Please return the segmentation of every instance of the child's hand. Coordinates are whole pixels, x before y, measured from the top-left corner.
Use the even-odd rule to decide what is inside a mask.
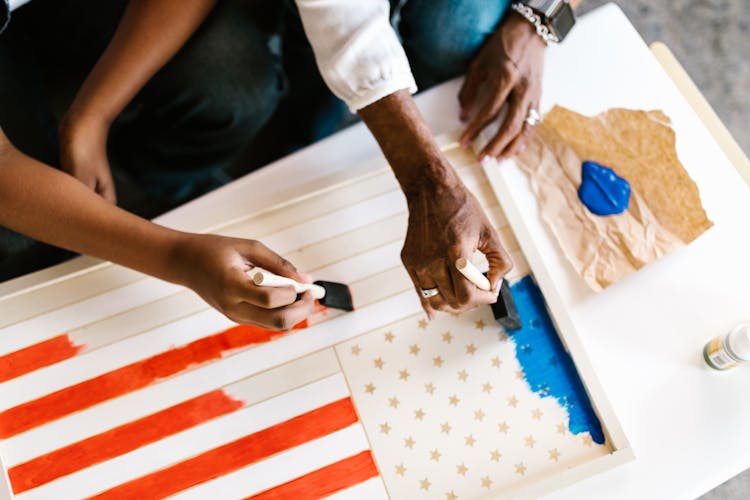
[[[246,272],[253,267],[258,266],[277,274],[303,282],[310,282],[309,277],[297,271],[293,265],[258,241],[232,238],[215,235],[182,233],[173,249],[173,272],[164,274],[173,276],[175,281],[191,288],[212,306],[234,321],[276,330],[288,330],[311,314],[314,307],[314,300],[308,291],[298,300],[293,287],[273,288],[256,286]]]

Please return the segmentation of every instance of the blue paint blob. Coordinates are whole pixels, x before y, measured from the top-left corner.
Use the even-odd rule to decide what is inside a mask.
[[[523,370],[526,380],[532,391],[544,397],[554,397],[566,410],[569,416],[569,429],[572,434],[589,432],[593,441],[602,445],[605,440],[601,425],[594,411],[571,357],[565,349],[548,314],[542,293],[529,275],[510,287],[522,322],[522,329],[508,333],[515,343],[516,349],[516,356]]]
[[[582,181],[578,191],[579,198],[589,211],[597,215],[603,216],[620,214],[628,208],[631,191],[628,181],[620,177],[611,169],[592,161],[585,161],[582,165]]]

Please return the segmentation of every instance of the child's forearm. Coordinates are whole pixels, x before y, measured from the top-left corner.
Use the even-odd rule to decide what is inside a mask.
[[[169,281],[179,281],[169,265],[170,256],[183,233],[154,224],[107,203],[74,178],[34,160],[12,147],[0,132],[0,225],[4,226],[50,244],[115,262]]]
[[[78,119],[78,115],[93,116],[109,125],[153,75],[180,49],[202,22],[216,3],[216,0],[204,0],[185,2],[181,0],[130,0],[114,36],[107,48],[87,78],[71,106],[72,118]]]

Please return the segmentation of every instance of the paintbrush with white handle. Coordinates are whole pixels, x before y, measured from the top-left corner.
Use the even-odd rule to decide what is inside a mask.
[[[498,298],[496,302],[490,305],[496,320],[508,331],[517,330],[523,326],[515,304],[508,281],[503,278],[498,294]],[[458,258],[455,263],[456,267],[460,273],[475,285],[482,290],[487,291],[491,291],[491,284],[486,276],[477,269],[472,262],[464,258]]]
[[[346,284],[324,281],[317,281],[314,283],[301,283],[293,279],[275,274],[262,268],[257,267],[248,271],[255,285],[269,287],[285,287],[289,286],[293,287],[296,293],[301,294],[309,291],[315,300],[318,300],[320,304],[329,307],[349,311],[354,310],[351,292]]]

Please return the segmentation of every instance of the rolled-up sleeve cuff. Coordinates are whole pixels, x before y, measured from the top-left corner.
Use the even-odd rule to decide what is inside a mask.
[[[408,89],[412,95],[417,91],[417,85],[411,72],[406,73],[394,74],[378,83],[373,84],[371,88],[363,90],[347,99],[345,101],[351,112],[356,113],[361,109],[389,95],[400,90]]]

